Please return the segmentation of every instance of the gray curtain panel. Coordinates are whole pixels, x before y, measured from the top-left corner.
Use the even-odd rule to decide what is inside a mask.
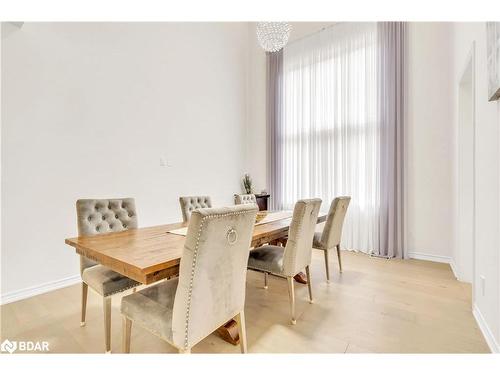
[[[268,180],[270,196],[270,210],[278,210],[282,209],[283,198],[282,181],[283,168],[281,148],[282,144],[279,140],[282,133],[283,97],[283,50],[280,51],[266,54],[267,64],[267,87],[266,91],[267,95],[266,101],[267,125],[267,140]]]
[[[404,246],[404,188],[403,184],[404,160],[405,99],[406,71],[406,24],[402,22],[380,22],[377,26],[377,62],[378,70],[377,75],[378,93],[377,97],[378,121],[380,128],[380,188],[379,243],[378,250],[380,255],[402,258],[406,257]]]

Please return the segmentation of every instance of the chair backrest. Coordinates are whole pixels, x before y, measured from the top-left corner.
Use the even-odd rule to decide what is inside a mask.
[[[337,197],[332,201],[324,228],[321,237],[320,242],[326,249],[330,249],[340,244],[343,225],[345,217],[351,198],[352,197],[346,196],[340,196],[342,197]]]
[[[321,203],[321,199],[314,199],[309,199],[299,200],[295,205],[292,220],[290,225],[288,239],[285,248],[283,263],[283,271],[286,276],[293,276],[304,269],[311,262],[312,244],[314,234]]]
[[[81,199],[76,202],[78,233],[79,236],[85,236],[101,234],[111,232],[117,232],[138,227],[138,222],[134,198],[123,198],[121,199]],[[80,271],[97,264],[84,256],[80,256]]]
[[[235,204],[242,204],[255,203],[257,202],[256,197],[254,194],[235,194]]]
[[[187,196],[179,198],[183,219],[184,223],[185,222],[189,221],[192,212],[197,209],[202,208],[212,208],[211,198],[208,196]]]
[[[180,264],[179,280],[174,303],[172,325],[174,344],[181,348],[189,348],[237,315],[244,308],[245,296],[246,272],[249,253],[258,206],[249,204],[227,207],[195,210],[192,214],[189,224],[186,240]]]

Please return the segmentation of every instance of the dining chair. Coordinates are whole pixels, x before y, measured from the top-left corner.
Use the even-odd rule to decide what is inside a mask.
[[[91,236],[137,228],[138,223],[134,198],[124,198],[122,199],[79,199],[76,203],[78,230],[79,236]],[[111,296],[136,287],[139,283],[93,261],[81,254],[80,259],[80,272],[82,280],[81,319],[81,327],[85,326],[88,288],[89,287],[103,297],[105,349],[108,354],[111,350]]]
[[[246,275],[246,268],[256,215],[258,208],[255,204],[218,208],[203,208],[193,211],[189,224],[183,252],[180,262],[179,277],[162,282],[122,298],[121,311],[123,318],[123,352],[130,353],[130,339],[132,322],[142,327],[166,341],[183,353],[189,353],[192,347],[230,320],[235,318],[239,328],[241,352],[247,351],[244,311]]]
[[[235,204],[240,204],[257,203],[256,196],[253,194],[235,194]]]
[[[250,251],[248,264],[248,268],[252,270],[264,273],[265,288],[267,289],[267,276],[270,274],[283,277],[287,279],[290,302],[291,314],[291,323],[296,325],[295,307],[294,276],[300,272],[305,268],[306,272],[310,303],[313,303],[310,269],[313,236],[321,203],[321,199],[305,199],[298,201],[295,205],[291,222],[287,241],[285,247],[272,245],[265,245]]]
[[[193,211],[200,208],[212,208],[211,198],[208,196],[185,196],[179,198],[183,219],[184,222],[188,222],[190,218]]]
[[[322,232],[315,232],[313,239],[313,248],[319,249],[324,251],[327,282],[330,282],[329,265],[329,250],[336,248],[338,259],[340,272],[342,272],[342,268],[340,246],[343,225],[345,217],[351,198],[348,196],[340,196],[342,197],[337,197],[332,201],[324,228]]]

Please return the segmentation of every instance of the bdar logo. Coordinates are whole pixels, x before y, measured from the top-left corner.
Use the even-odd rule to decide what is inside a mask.
[[[11,341],[7,339],[0,344],[0,352],[7,352],[12,353],[16,351],[21,352],[34,352],[38,351],[49,352],[49,343],[46,341]]]
[[[7,339],[5,340],[4,340],[0,346],[0,350],[3,352],[8,352],[12,354],[17,348],[17,342],[12,342]]]

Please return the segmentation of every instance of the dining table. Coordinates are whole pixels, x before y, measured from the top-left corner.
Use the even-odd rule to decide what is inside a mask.
[[[189,222],[174,223],[88,236],[82,236],[65,239],[65,243],[76,249],[77,253],[145,285],[178,276],[180,261],[183,251],[187,229]],[[284,244],[286,240],[293,213],[289,211],[259,211],[256,221],[250,246],[255,248],[265,244]],[[227,341],[235,345],[239,343],[237,323],[233,319],[216,331]],[[320,214],[318,218],[318,223],[326,221],[326,215]]]

